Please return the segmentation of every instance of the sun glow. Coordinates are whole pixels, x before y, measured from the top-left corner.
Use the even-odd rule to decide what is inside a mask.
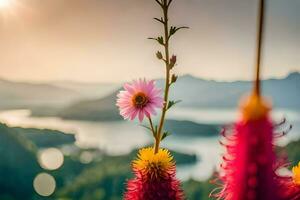
[[[0,0],[0,8],[4,8],[9,6],[11,2],[9,1],[11,0]]]

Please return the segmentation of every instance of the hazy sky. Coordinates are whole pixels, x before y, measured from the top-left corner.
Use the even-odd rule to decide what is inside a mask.
[[[153,0],[7,0],[10,4],[0,8],[0,76],[8,79],[41,81],[56,80],[73,80],[99,82],[130,80],[139,77],[161,77],[164,73],[164,68],[155,58],[155,52],[159,47],[152,41],[145,39],[150,36],[156,36],[160,31],[161,26],[151,19],[160,15],[159,9]],[[171,22],[177,25],[186,25],[192,28],[178,34],[171,47],[178,55],[178,61],[177,72],[181,74],[189,73],[196,76],[221,80],[250,79],[253,74],[257,0],[175,0],[171,12]],[[267,15],[264,66],[263,71],[265,77],[284,76],[290,71],[300,70],[300,0],[267,0]]]

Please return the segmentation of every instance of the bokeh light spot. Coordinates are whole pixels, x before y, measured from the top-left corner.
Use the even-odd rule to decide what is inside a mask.
[[[80,162],[86,164],[91,163],[93,160],[93,154],[90,152],[89,152],[85,151],[87,152],[82,152],[80,156]]]
[[[63,165],[64,160],[64,156],[60,150],[56,148],[49,148],[44,150],[43,150],[39,153],[38,158],[40,164],[42,168],[46,169],[47,170],[55,170],[59,168]]]
[[[35,178],[33,184],[35,190],[39,195],[44,196],[49,196],[54,193],[56,186],[56,182],[54,178],[50,175],[46,173],[39,173]]]

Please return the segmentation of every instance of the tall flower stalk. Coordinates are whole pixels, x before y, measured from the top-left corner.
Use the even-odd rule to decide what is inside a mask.
[[[118,94],[117,106],[119,107],[121,115],[126,119],[134,120],[137,116],[141,123],[146,115],[150,124],[147,128],[151,130],[154,138],[154,154],[158,153],[161,141],[170,134],[164,130],[164,127],[167,111],[180,101],[175,101],[169,100],[169,94],[170,88],[177,80],[178,76],[172,71],[177,63],[177,57],[174,55],[170,56],[170,40],[179,30],[184,29],[189,27],[181,27],[169,26],[169,10],[173,0],[155,0],[161,9],[163,16],[160,18],[153,18],[158,22],[162,24],[164,33],[163,36],[159,36],[154,38],[148,38],[157,41],[159,45],[163,47],[163,53],[157,50],[156,57],[164,63],[165,67],[165,86],[162,100],[159,94],[160,89],[156,88],[154,80],[148,81],[141,79],[132,83],[128,83],[124,84],[124,90]],[[158,125],[154,125],[151,115],[156,115],[155,108],[161,108],[161,116]]]
[[[166,72],[164,95],[161,96],[161,89],[157,88],[153,80],[149,81],[142,79],[124,84],[124,90],[118,94],[117,105],[120,110],[120,114],[126,119],[134,120],[137,117],[141,123],[147,117],[150,125],[146,126],[152,133],[154,140],[154,146],[152,147],[141,149],[138,154],[137,159],[133,161],[132,167],[135,177],[128,181],[126,191],[124,195],[124,200],[180,200],[184,198],[183,192],[180,187],[180,183],[176,178],[176,166],[173,158],[168,150],[160,148],[160,142],[170,134],[164,128],[167,111],[179,101],[169,100],[169,95],[170,87],[176,82],[178,77],[172,72],[177,62],[177,57],[174,55],[170,56],[170,39],[174,36],[176,32],[187,27],[181,27],[169,26],[169,10],[173,0],[155,0],[161,9],[163,14],[162,18],[153,18],[163,25],[164,34],[155,38],[148,38],[158,42],[163,48],[163,53],[157,50],[156,57],[164,63]],[[151,115],[156,115],[156,108],[161,108],[161,115],[157,126],[153,121]]]
[[[164,132],[163,134],[163,129],[166,115],[167,111],[177,102],[169,101],[169,94],[170,86],[176,82],[177,78],[176,74],[172,74],[172,70],[176,64],[177,58],[174,54],[171,58],[170,55],[170,51],[169,46],[171,37],[179,30],[188,27],[180,27],[178,28],[173,26],[169,27],[169,19],[168,15],[170,6],[173,0],[155,0],[161,8],[163,12],[163,17],[159,18],[153,18],[158,22],[162,24],[164,29],[164,36],[160,36],[156,38],[148,38],[154,40],[164,47],[164,57],[160,51],[157,52],[156,55],[158,59],[163,61],[165,65],[166,75],[165,81],[164,100],[165,103],[162,109],[162,113],[161,115],[159,124],[157,130],[153,127],[151,118],[149,119],[152,131],[155,139],[154,152],[158,153],[161,140],[166,137],[168,133]]]
[[[223,187],[217,197],[227,200],[274,200],[279,199],[278,185],[274,178],[276,177],[275,170],[276,158],[273,146],[274,133],[273,126],[270,116],[271,107],[261,95],[260,80],[261,56],[261,52],[264,16],[264,0],[261,0],[258,18],[257,54],[256,65],[256,75],[252,94],[243,101],[241,105],[241,119],[237,122],[235,124],[230,134],[225,133],[224,131],[225,141],[223,145],[226,147],[226,153],[223,157],[223,162],[221,166],[220,178],[223,183]]]

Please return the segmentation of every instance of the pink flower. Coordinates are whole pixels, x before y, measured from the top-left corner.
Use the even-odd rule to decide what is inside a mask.
[[[119,107],[120,113],[124,118],[124,119],[128,119],[133,120],[138,116],[140,122],[143,122],[144,116],[149,117],[156,114],[155,108],[162,108],[164,103],[163,99],[161,95],[161,90],[156,87],[154,80],[148,81],[140,79],[138,81],[134,81],[130,84],[128,83],[124,84],[124,90],[119,92],[117,102],[117,106]]]

